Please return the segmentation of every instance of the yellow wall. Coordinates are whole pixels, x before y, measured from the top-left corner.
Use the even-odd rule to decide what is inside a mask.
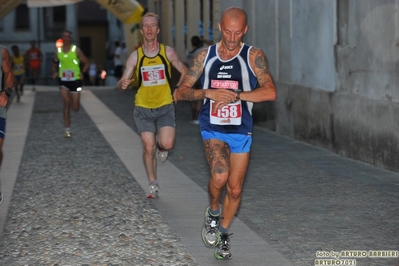
[[[108,30],[108,26],[106,25],[94,26],[89,26],[83,25],[85,26],[79,26],[79,37],[91,37],[91,50],[92,58],[89,60],[94,59],[97,66],[101,65],[104,66],[106,61],[106,54],[105,45],[107,42],[108,38],[107,34]],[[102,45],[97,45],[100,44],[104,44],[104,46]]]

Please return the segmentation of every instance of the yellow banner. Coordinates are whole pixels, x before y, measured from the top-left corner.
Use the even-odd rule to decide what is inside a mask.
[[[99,4],[103,6],[114,15],[121,21],[124,23],[139,23],[141,19],[143,11],[144,11],[143,7],[137,1],[133,0],[96,0]]]
[[[10,12],[17,7],[20,3],[24,2],[24,0],[0,0],[0,18],[2,18],[4,17]]]
[[[79,2],[83,0],[28,0],[27,3],[27,4],[29,8],[36,7],[48,7],[65,5],[78,3]]]
[[[134,0],[95,0],[104,7],[123,23],[124,34],[126,46],[129,55],[142,44],[142,37],[140,31],[139,24],[141,21],[144,10],[140,3]]]

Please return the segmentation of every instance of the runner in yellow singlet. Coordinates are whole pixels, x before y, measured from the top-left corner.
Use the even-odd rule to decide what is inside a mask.
[[[143,16],[140,27],[140,30],[144,38],[144,44],[130,55],[127,60],[125,70],[117,85],[118,89],[125,90],[134,81],[131,76],[135,73],[138,78],[139,87],[135,100],[134,117],[143,145],[143,159],[150,185],[149,183],[147,198],[153,198],[157,197],[160,191],[157,179],[157,165],[156,156],[161,163],[166,160],[168,155],[168,151],[173,148],[175,141],[175,109],[173,101],[171,85],[171,65],[180,72],[182,78],[187,71],[186,67],[174,49],[158,42],[157,36],[160,31],[159,17],[153,13],[147,13]],[[180,84],[180,79],[177,84]]]
[[[15,80],[15,90],[17,97],[17,102],[21,101],[20,100],[20,96],[24,95],[23,94],[23,89],[25,82],[25,69],[24,62],[25,64],[25,59],[24,55],[20,53],[19,47],[17,45],[13,45],[11,48],[13,53],[11,62],[14,76]]]

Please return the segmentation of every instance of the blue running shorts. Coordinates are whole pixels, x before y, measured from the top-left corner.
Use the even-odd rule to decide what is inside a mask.
[[[201,131],[201,133],[203,141],[211,139],[217,139],[222,141],[226,143],[230,146],[230,149],[231,153],[245,153],[250,152],[250,150],[252,142],[252,136],[239,134],[226,134],[213,131],[212,132],[208,131]]]

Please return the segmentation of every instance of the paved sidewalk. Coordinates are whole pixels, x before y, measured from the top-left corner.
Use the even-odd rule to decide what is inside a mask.
[[[10,106],[1,177],[5,201],[0,207],[0,226],[4,227],[0,245],[0,265],[96,265],[315,265],[317,251],[368,250],[399,250],[399,214],[398,210],[399,188],[399,174],[383,170],[348,159],[260,128],[254,129],[254,142],[250,168],[244,186],[243,200],[238,214],[231,227],[233,259],[229,262],[213,259],[213,250],[204,247],[200,238],[200,230],[207,201],[207,184],[209,175],[197,126],[190,124],[189,104],[180,102],[177,107],[177,142],[167,162],[159,165],[161,196],[155,200],[148,200],[143,197],[147,182],[141,158],[141,144],[132,117],[134,91],[119,92],[109,88],[89,88],[82,93],[82,110],[72,118],[73,137],[69,140],[62,138],[62,123],[61,102],[56,88],[42,87],[34,94],[27,89],[21,104],[14,103]],[[398,265],[398,259],[348,257],[359,265]],[[17,179],[11,202],[10,196]]]

